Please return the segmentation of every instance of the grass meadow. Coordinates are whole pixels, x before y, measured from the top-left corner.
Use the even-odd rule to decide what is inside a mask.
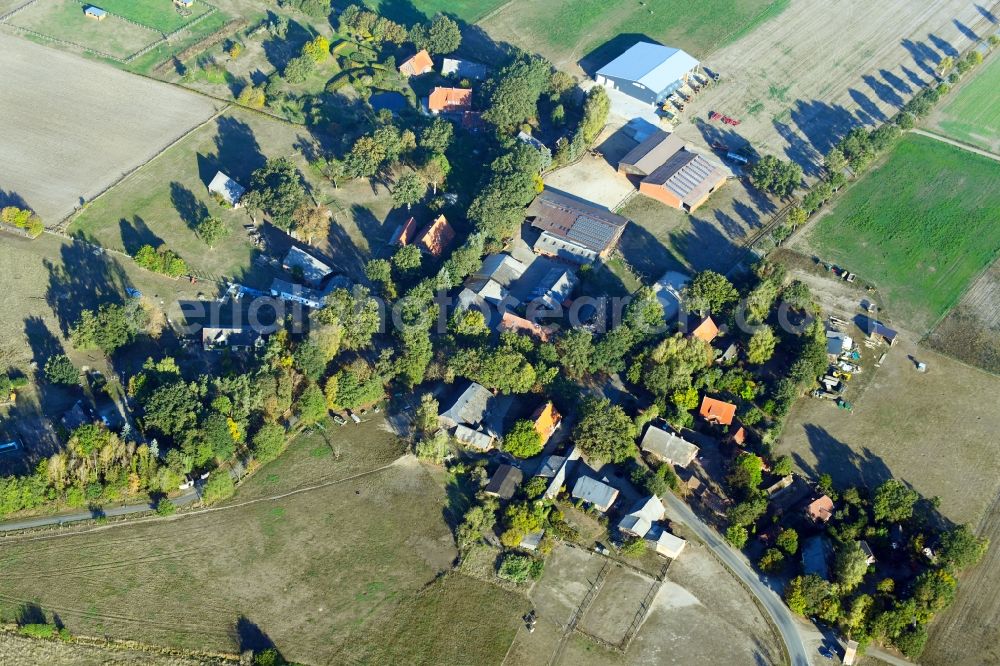
[[[41,0],[32,4],[14,16],[9,22],[14,26],[24,28],[89,49],[95,52],[123,59],[162,38],[158,32],[122,20],[116,16],[109,16],[102,21],[91,20],[84,15],[83,6],[75,0]]]
[[[1000,243],[1000,163],[926,137],[910,136],[903,139],[888,157],[848,190],[831,212],[820,219],[809,233],[808,244],[825,261],[837,262],[878,287],[896,321],[922,334],[956,303],[972,280],[999,255]]]
[[[953,138],[993,152],[1000,153],[1000,97],[997,92],[1000,88],[1000,58],[994,56],[987,61],[982,70],[974,74],[973,78],[952,96],[936,115],[935,124],[940,131]]]
[[[193,6],[185,10],[183,14],[173,3],[165,0],[99,0],[99,6],[109,12],[167,34],[177,30],[211,10],[210,6],[200,0],[196,0]]]

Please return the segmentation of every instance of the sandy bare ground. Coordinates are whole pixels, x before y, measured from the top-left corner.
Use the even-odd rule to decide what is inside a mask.
[[[1000,375],[1000,260],[998,260],[972,285],[957,304],[927,337],[925,342],[930,346],[964,361]]]
[[[147,161],[172,142],[212,115],[216,109],[210,99],[167,86],[0,32],[0,117],[3,121],[0,143],[0,202],[31,206],[51,226],[133,169]]]
[[[685,122],[679,129],[685,136],[730,142],[750,141],[760,152],[786,156],[808,167],[816,163],[840,137],[854,125],[879,123],[890,117],[923,83],[929,81],[935,66],[945,55],[955,55],[972,43],[972,36],[982,37],[997,29],[986,17],[995,2],[972,3],[967,0],[943,0],[931,3],[896,0],[874,3],[863,0],[842,0],[831,4],[796,0],[775,20],[706,58],[705,64],[724,77],[720,84],[699,94],[685,111],[685,118],[706,117],[713,110],[743,121],[737,128],[713,122],[715,133]]]

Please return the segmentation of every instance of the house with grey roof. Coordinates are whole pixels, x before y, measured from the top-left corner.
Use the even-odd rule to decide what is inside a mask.
[[[568,474],[572,471],[577,461],[580,457],[581,453],[578,447],[574,446],[562,460],[553,476],[551,481],[543,496],[547,499],[552,499],[558,496],[559,492],[566,482]]]
[[[485,489],[485,493],[499,498],[505,500],[511,499],[521,483],[523,478],[523,472],[518,468],[508,464],[501,464],[490,479]]]
[[[471,382],[457,396],[449,408],[439,414],[438,420],[441,427],[449,429],[458,441],[484,451],[490,449],[496,440],[502,437],[505,418],[514,401],[514,396],[494,396],[488,389],[477,383]]]
[[[458,442],[484,452],[492,448],[496,438],[487,433],[480,430],[476,430],[465,425],[459,424],[454,427],[453,435]]]
[[[673,465],[681,467],[686,467],[692,462],[699,452],[699,447],[691,443],[674,433],[649,423],[640,443],[642,451],[647,452]]]
[[[459,394],[449,408],[439,414],[439,422],[443,428],[452,428],[459,425],[475,427],[483,423],[486,418],[488,409],[493,398],[493,393],[478,383],[470,382],[466,388]]]
[[[240,207],[240,201],[245,192],[245,188],[222,172],[218,171],[208,186],[208,190],[219,197],[222,201],[234,208]]]
[[[683,86],[700,65],[699,61],[681,49],[645,42],[639,42],[596,72],[595,79],[597,83],[610,89],[619,90],[633,98],[651,105],[655,105]]]
[[[320,286],[323,281],[335,271],[332,267],[299,247],[293,246],[285,256],[283,262],[283,268],[297,277],[301,276],[301,282],[314,288]]]
[[[535,253],[559,258],[578,264],[588,264],[607,258],[616,246],[628,223],[627,219],[604,208],[546,189],[528,206],[527,217],[533,227],[542,231],[532,247]]]
[[[531,294],[531,300],[539,303],[550,309],[555,309],[563,304],[572,294],[574,290],[579,283],[579,279],[574,272],[558,265],[550,269],[535,285]]]
[[[528,266],[508,254],[493,254],[486,257],[479,269],[471,275],[475,278],[494,281],[507,289],[523,275]]]
[[[665,514],[665,509],[660,499],[656,495],[652,495],[637,502],[628,514],[622,518],[618,525],[618,529],[626,534],[638,537],[645,537],[655,522],[662,520]]]
[[[566,460],[566,456],[550,455],[544,459],[541,466],[535,475],[546,478],[554,478]]]
[[[599,511],[606,512],[618,497],[619,491],[606,483],[588,476],[581,476],[576,480],[571,493],[572,497],[591,505]]]

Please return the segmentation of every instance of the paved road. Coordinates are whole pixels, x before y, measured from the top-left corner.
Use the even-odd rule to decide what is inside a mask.
[[[809,666],[811,662],[799,631],[798,622],[779,596],[760,580],[741,555],[730,547],[713,528],[705,523],[682,501],[669,492],[664,499],[667,506],[685,524],[721,559],[726,566],[748,586],[767,611],[778,628],[790,657],[792,666]]]
[[[99,512],[90,510],[67,514],[48,516],[4,523],[0,523],[0,532],[5,532],[36,528],[93,519],[100,517],[115,517],[151,511],[156,509],[155,504],[149,503],[142,503],[105,508]],[[178,506],[186,505],[198,500],[199,496],[196,490],[192,489],[186,494],[170,499]]]
[[[1000,155],[979,148],[944,136],[939,134],[919,129],[910,129],[912,133],[930,138],[994,160],[1000,161]]]

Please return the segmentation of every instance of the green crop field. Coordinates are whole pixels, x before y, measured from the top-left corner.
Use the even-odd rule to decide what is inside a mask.
[[[938,129],[953,138],[1000,154],[1000,97],[997,92],[1000,88],[1000,58],[994,56],[988,60],[982,71],[976,73],[973,79],[963,86],[942,108],[936,116],[936,125]]]
[[[789,4],[789,0],[719,0],[711,2],[692,2],[685,0],[663,0],[641,3],[636,0],[614,3],[603,0],[551,0],[547,2],[532,0],[514,0],[480,24],[494,39],[507,41],[549,57],[557,66],[568,67],[581,59],[585,69],[595,68],[604,64],[640,38],[650,39],[687,50],[696,56],[701,56],[745,34],[764,21],[778,14]]]
[[[159,40],[161,36],[158,32],[129,23],[111,15],[102,21],[87,18],[83,12],[83,6],[75,0],[41,0],[30,5],[10,19],[11,25],[23,28],[97,52],[121,59],[126,58],[142,48]]]
[[[837,203],[833,211],[819,220],[808,236],[809,245],[822,260],[836,262],[878,286],[895,320],[915,332],[923,333],[960,298],[972,279],[996,258],[1000,249],[1000,163],[926,137],[911,136],[904,138],[887,159],[856,183]]]
[[[193,20],[211,10],[211,6],[199,0],[195,0],[194,6],[182,11],[169,0],[97,0],[96,5],[109,12],[128,19],[167,34],[174,32]]]

